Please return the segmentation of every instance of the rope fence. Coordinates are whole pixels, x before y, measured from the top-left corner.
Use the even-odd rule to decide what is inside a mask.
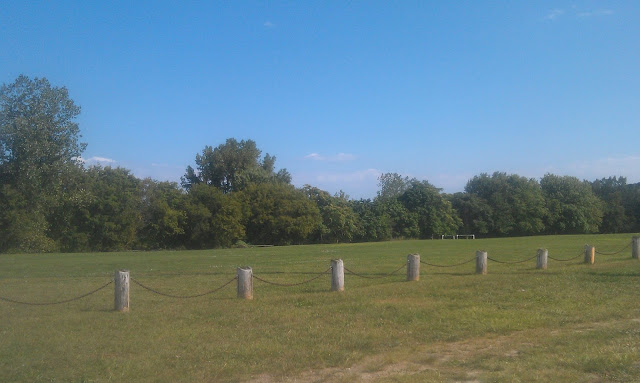
[[[476,256],[472,258],[463,262],[450,265],[443,265],[435,264],[420,260],[420,263],[430,266],[435,267],[442,268],[455,267],[467,264],[476,260]]]
[[[219,287],[199,294],[191,295],[174,295],[161,292],[155,289],[149,287],[141,283],[134,278],[130,278],[132,282],[146,290],[159,295],[171,298],[183,299],[187,299],[196,298],[208,295],[216,292],[222,289],[238,278],[235,275],[233,278]]]
[[[517,261],[504,261],[489,257],[487,259],[494,262],[504,264],[517,264],[526,262],[531,260],[537,257],[537,255],[535,255],[529,258]]]
[[[595,264],[595,254],[608,256],[617,255],[632,247],[631,256],[635,259],[640,259],[640,236],[634,236],[632,241],[619,250],[612,252],[597,252],[594,246],[586,245],[584,251],[573,257],[565,258],[549,256],[547,249],[538,249],[536,255],[513,261],[489,257],[486,251],[477,251],[475,257],[458,263],[450,264],[440,264],[421,260],[419,254],[411,254],[407,255],[407,261],[391,272],[380,275],[368,275],[356,272],[344,266],[343,260],[339,259],[331,260],[331,266],[309,279],[303,281],[291,283],[275,282],[253,274],[252,267],[237,267],[235,276],[216,288],[200,293],[192,295],[179,295],[163,292],[151,287],[131,277],[128,270],[117,270],[114,277],[106,283],[95,289],[81,295],[60,301],[48,302],[31,302],[0,296],[0,301],[9,303],[36,306],[43,306],[58,305],[75,301],[85,298],[107,288],[110,284],[115,284],[114,306],[116,311],[125,312],[129,310],[129,287],[130,281],[141,288],[155,294],[165,297],[179,299],[189,299],[203,297],[220,291],[237,280],[237,297],[245,299],[253,299],[253,283],[254,279],[266,284],[282,287],[295,287],[311,283],[331,273],[331,291],[344,291],[344,272],[359,278],[372,279],[386,278],[396,274],[405,268],[407,272],[407,281],[417,281],[420,277],[420,264],[432,267],[442,268],[458,267],[476,261],[476,274],[487,274],[487,262],[492,261],[501,264],[511,265],[524,263],[536,259],[536,269],[547,269],[547,259],[562,262],[569,262],[584,256],[584,264]]]
[[[397,273],[397,272],[406,267],[406,263],[403,263],[399,268],[389,273],[383,275],[377,276],[368,276],[363,274],[357,273],[345,267],[344,266],[344,270],[357,277],[368,279],[377,279],[386,278]]]
[[[113,283],[113,280],[110,281],[98,288],[89,292],[76,297],[60,301],[42,303],[34,302],[28,302],[16,300],[4,297],[0,297],[0,300],[11,303],[26,305],[35,306],[44,306],[57,305],[61,304],[68,303],[82,299],[98,292],[104,289]]]
[[[557,258],[550,256],[548,256],[548,258],[556,261],[562,262],[566,262],[574,260],[583,256],[584,254],[584,252],[580,252],[579,254],[574,257],[573,257],[566,259]]]
[[[626,245],[626,246],[619,250],[615,252],[608,253],[606,252],[602,252],[596,251],[597,254],[604,255],[615,255],[619,254],[631,246],[632,246],[633,242],[634,241],[630,242]]]
[[[298,283],[289,283],[291,284],[284,283],[280,283],[266,280],[255,275],[252,277],[264,283],[277,286],[286,287],[291,287],[298,286],[310,283],[329,273],[331,271],[331,267],[330,267],[326,269],[326,270],[315,277]]]

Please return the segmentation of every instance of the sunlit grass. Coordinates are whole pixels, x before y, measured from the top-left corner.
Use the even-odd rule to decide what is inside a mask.
[[[303,286],[281,287],[254,281],[254,301],[236,300],[235,283],[214,294],[189,300],[173,299],[153,294],[132,283],[130,313],[114,313],[112,286],[82,300],[56,306],[23,306],[0,301],[0,376],[2,381],[44,382],[57,381],[236,381],[251,380],[352,381],[366,375],[380,381],[633,381],[640,372],[640,322],[640,262],[631,259],[629,249],[617,256],[596,255],[596,265],[584,265],[581,258],[566,263],[549,260],[548,271],[535,270],[535,261],[512,265],[489,262],[489,275],[474,275],[475,263],[449,268],[421,267],[421,281],[406,283],[404,270],[385,279],[365,279],[345,274],[345,293],[331,293],[329,274]],[[485,250],[496,259],[511,261],[532,257],[541,246],[549,249],[549,255],[565,259],[579,254],[587,243],[606,253],[616,251],[631,241],[631,235],[614,235],[529,237],[505,239],[410,241],[339,245],[325,245],[195,251],[27,255],[0,255],[0,296],[24,301],[47,302],[62,300],[92,290],[108,281],[116,269],[128,268],[133,278],[162,292],[187,296],[213,289],[234,277],[236,266],[252,266],[256,276],[278,283],[298,283],[326,270],[332,258],[342,258],[347,268],[368,276],[380,276],[403,265],[408,253],[419,253],[422,259],[437,264],[453,264],[473,257],[476,250]]]

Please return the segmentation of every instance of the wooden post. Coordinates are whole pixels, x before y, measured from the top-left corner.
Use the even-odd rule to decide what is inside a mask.
[[[585,252],[584,263],[593,264],[595,263],[595,246],[585,245]]]
[[[546,249],[542,249],[542,248],[537,250],[537,264],[536,268],[546,270],[547,268],[548,254],[548,250]]]
[[[344,291],[344,267],[343,260],[338,259],[336,260],[331,260],[331,276],[332,274],[331,283],[331,291]]]
[[[243,268],[239,267],[237,269],[237,277],[238,281],[237,288],[237,297],[243,299],[253,299],[253,276],[251,267],[247,267]]]
[[[420,258],[419,254],[409,254],[407,262],[407,281],[418,281],[420,277]]]
[[[632,239],[632,258],[636,259],[640,259],[640,236],[634,236]]]
[[[483,251],[477,251],[476,254],[476,274],[480,274],[485,275],[487,274],[487,259],[488,257],[487,252]]]
[[[129,270],[116,270],[114,277],[115,292],[114,307],[115,311],[124,312],[128,312],[130,299],[129,290],[130,281]]]

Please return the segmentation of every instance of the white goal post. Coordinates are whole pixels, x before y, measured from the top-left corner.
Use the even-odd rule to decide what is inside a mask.
[[[475,235],[473,234],[458,234],[454,235],[440,235],[440,239],[444,240],[445,239],[475,239]]]

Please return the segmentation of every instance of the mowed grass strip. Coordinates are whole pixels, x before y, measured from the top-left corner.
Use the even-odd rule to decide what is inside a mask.
[[[474,275],[475,263],[448,268],[421,266],[421,281],[407,283],[404,270],[382,279],[360,278],[345,272],[345,293],[331,293],[329,273],[302,286],[280,287],[254,280],[254,301],[236,300],[235,282],[215,294],[193,299],[172,299],[149,292],[131,283],[131,311],[125,314],[114,312],[112,286],[81,300],[57,306],[29,306],[0,302],[0,375],[2,381],[32,382],[71,381],[101,382],[119,380],[146,382],[305,381],[496,381],[634,381],[640,374],[639,325],[640,315],[640,264],[628,249],[617,256],[596,255],[596,265],[584,265],[582,257],[570,262],[549,261],[549,270],[535,270],[535,260],[514,265],[489,262],[488,275]],[[486,250],[490,257],[511,262],[535,256],[537,248],[548,248],[550,256],[565,259],[581,253],[585,244],[594,244],[599,252],[614,252],[631,242],[631,234],[618,235],[554,236],[476,240],[438,240],[193,251],[26,255],[0,255],[0,296],[34,303],[63,300],[92,290],[109,281],[116,269],[129,269],[133,278],[161,292],[176,295],[193,295],[213,289],[233,278],[237,266],[252,266],[255,275],[269,281],[288,284],[305,281],[327,270],[331,259],[342,258],[346,267],[367,277],[383,276],[401,266],[409,253],[420,253],[422,260],[437,264],[454,264],[474,257],[476,250]]]

